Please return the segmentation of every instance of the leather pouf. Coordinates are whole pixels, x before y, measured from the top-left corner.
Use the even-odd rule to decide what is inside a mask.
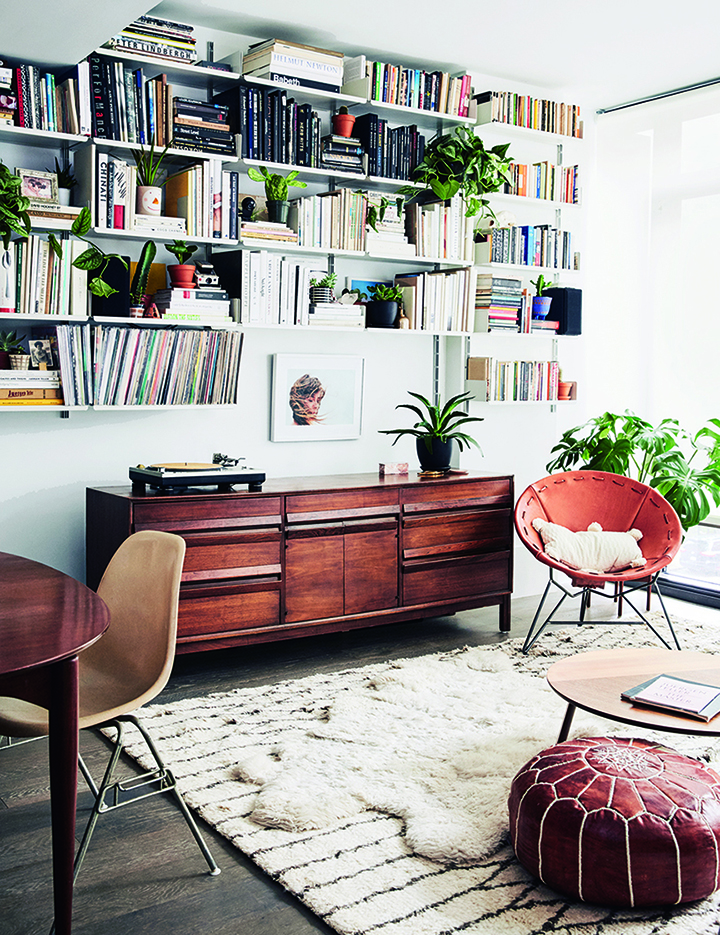
[[[538,754],[521,769],[513,780],[509,801],[511,843],[521,864],[552,889],[587,902],[613,906],[636,907],[682,903],[710,896],[720,885],[720,775],[705,765],[668,748],[639,739],[615,738],[583,738],[561,743]]]

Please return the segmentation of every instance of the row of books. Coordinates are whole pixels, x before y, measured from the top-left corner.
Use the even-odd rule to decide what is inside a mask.
[[[414,170],[423,159],[425,150],[425,136],[419,132],[417,125],[402,126],[391,128],[388,121],[375,114],[360,114],[356,119],[353,131],[360,141],[368,159],[367,173],[371,176],[409,180]]]
[[[85,61],[68,73],[57,76],[53,73],[44,71],[38,66],[27,63],[12,63],[0,70],[4,76],[2,84],[2,118],[5,123],[46,131],[91,135],[91,108],[89,63]]]
[[[404,273],[395,276],[393,283],[401,289],[403,300],[402,305],[411,330],[438,332],[466,332],[472,330],[474,318],[476,269],[470,267],[464,268]]]
[[[322,126],[319,114],[309,103],[297,103],[284,87],[275,89],[243,85],[238,88],[216,95],[215,100],[229,107],[229,119],[232,130],[240,136],[240,155],[245,158],[274,163],[313,167],[320,166],[320,143],[322,135]]]
[[[121,62],[99,54],[95,53],[88,57],[90,68],[90,90],[92,109],[92,135],[97,138],[144,144],[154,140],[156,145],[163,146],[172,138],[172,88],[164,74],[151,78],[146,78],[141,67],[135,69],[125,68]]]
[[[90,331],[85,325],[59,324],[56,330],[56,338],[64,400],[66,406],[85,406],[93,403],[92,365]]]
[[[559,363],[553,360],[495,360],[489,357],[473,357],[468,360],[468,379],[473,380],[473,396],[480,401],[555,401],[558,397]]]
[[[27,237],[13,240],[3,258],[3,294],[0,300],[0,309],[3,314],[24,314],[58,316],[76,316],[87,317],[87,271],[71,265],[88,247],[80,240],[63,241],[62,257],[56,256],[48,240],[32,233]]]
[[[106,47],[122,51],[170,61],[191,64],[197,60],[196,43],[194,36],[194,27],[187,24],[143,14],[105,43]]]
[[[475,263],[480,264],[495,263],[563,269],[576,269],[578,259],[571,251],[571,232],[558,229],[546,224],[541,225],[527,225],[496,228],[484,235],[484,241],[475,244]]]
[[[317,261],[285,257],[265,250],[223,251],[213,255],[213,263],[220,278],[221,286],[229,292],[233,302],[233,318],[243,324],[307,325],[309,321],[309,292],[312,279],[321,279],[327,275],[327,270],[318,268]]]
[[[236,240],[238,236],[238,199],[239,175],[237,171],[223,169],[220,159],[211,159],[184,168],[168,177],[165,186],[165,214],[171,217],[185,218],[188,237],[208,237],[224,240]]]
[[[530,164],[511,164],[508,171],[511,181],[504,186],[504,193],[539,199],[547,199],[568,204],[580,204],[579,166],[556,166],[547,161]]]
[[[461,197],[457,195],[448,201],[423,205],[411,203],[405,206],[405,219],[406,231],[409,241],[415,244],[418,256],[453,260],[457,262],[474,262],[473,233],[475,218],[465,216],[465,210]]]
[[[322,249],[353,250],[361,251],[365,249],[365,232],[368,204],[367,192],[342,188],[292,200],[290,206],[289,225],[298,232],[298,245],[305,247],[318,247]]]
[[[499,122],[579,138],[583,138],[583,123],[581,119],[579,105],[562,103],[507,91],[486,91],[474,96],[477,109],[477,123]]]
[[[238,376],[242,346],[242,333],[233,330],[201,329],[167,329],[97,326],[94,333],[94,369],[95,405],[218,405],[235,403],[237,399]]]
[[[455,75],[441,71],[427,72],[421,69],[411,68],[375,61],[365,61],[365,75],[369,80],[371,100],[461,117],[469,116],[472,93],[471,77],[467,74]],[[363,64],[361,60],[355,67],[360,71]]]

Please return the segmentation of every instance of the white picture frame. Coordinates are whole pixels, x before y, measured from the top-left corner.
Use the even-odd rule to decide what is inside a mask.
[[[364,361],[362,357],[345,355],[274,354],[272,362],[271,442],[295,442],[336,440],[357,438],[361,435]]]

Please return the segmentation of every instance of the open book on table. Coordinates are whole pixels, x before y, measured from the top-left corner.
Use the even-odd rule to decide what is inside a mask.
[[[673,713],[682,714],[708,722],[720,712],[720,686],[711,685],[664,674],[660,674],[628,690],[621,693],[621,698],[634,704],[655,708]]]

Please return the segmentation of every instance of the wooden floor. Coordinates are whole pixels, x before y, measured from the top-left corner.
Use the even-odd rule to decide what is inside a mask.
[[[75,889],[74,935],[307,935],[332,931],[212,830],[203,825],[204,834],[223,873],[210,878],[203,859],[182,818],[172,804],[155,799],[101,818]],[[215,691],[260,684],[471,645],[492,644],[508,638],[499,632],[496,607],[445,617],[233,650],[178,657],[168,686],[157,700],[169,702]],[[46,740],[38,740],[0,750],[0,935],[34,935],[48,932],[52,917],[49,796]],[[105,757],[102,742],[86,731],[81,734],[81,750],[93,772],[101,772]],[[514,601],[512,637],[525,635],[536,599]],[[719,618],[718,611],[667,601],[677,618]],[[78,828],[82,830],[90,796],[80,782]]]

